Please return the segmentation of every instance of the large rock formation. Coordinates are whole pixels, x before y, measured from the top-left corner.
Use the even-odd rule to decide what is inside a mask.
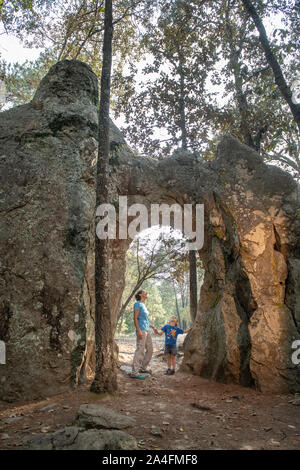
[[[81,62],[73,60],[58,62],[42,81],[32,102],[0,114],[1,220],[0,234],[1,244],[0,340],[5,341],[7,348],[7,365],[0,365],[0,399],[12,400],[18,397],[34,398],[54,393],[76,383],[93,368],[94,266],[93,244],[95,229],[95,179],[97,152],[97,80],[91,69]],[[280,169],[266,165],[257,153],[230,136],[225,136],[220,144],[215,161],[205,162],[177,151],[173,157],[159,161],[135,155],[127,145],[117,128],[111,123],[111,156],[110,161],[111,201],[117,207],[119,195],[128,195],[128,204],[142,202],[150,209],[151,203],[203,203],[205,210],[205,239],[203,248],[199,250],[206,272],[198,309],[197,326],[185,341],[184,370],[222,381],[230,381],[256,387],[263,391],[292,391],[300,388],[299,366],[291,362],[293,340],[300,338],[300,220],[298,188],[292,177]],[[111,241],[111,305],[114,324],[124,286],[125,254],[131,240],[117,240]]]

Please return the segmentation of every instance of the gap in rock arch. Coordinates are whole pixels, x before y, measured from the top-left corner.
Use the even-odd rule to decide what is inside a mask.
[[[175,315],[178,319],[178,326],[184,330],[193,325],[190,314],[189,269],[188,249],[185,243],[186,239],[181,231],[175,229],[169,225],[155,225],[141,231],[131,243],[126,253],[126,268],[125,285],[115,331],[115,338],[118,343],[127,341],[135,343],[136,338],[133,317],[133,306],[136,292],[140,290],[146,290],[148,294],[146,305],[148,309],[150,322],[160,331],[161,327],[169,322],[170,316]],[[159,336],[151,332],[153,344],[156,351],[163,348],[164,342],[164,336]],[[203,268],[198,270],[198,300],[201,285],[203,280],[204,272]],[[131,373],[131,364],[127,363],[120,367],[125,371]],[[163,364],[154,359],[154,369]],[[178,341],[181,349],[184,336],[179,336]]]

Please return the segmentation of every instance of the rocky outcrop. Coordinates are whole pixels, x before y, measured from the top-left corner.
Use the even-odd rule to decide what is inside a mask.
[[[70,426],[49,435],[41,434],[25,437],[22,442],[24,449],[29,450],[136,450],[137,448],[136,440],[126,432],[122,431],[108,431],[93,429],[86,430],[75,426]]]
[[[0,268],[1,274],[0,311],[0,339],[7,345],[7,364],[0,366],[0,398],[8,400],[46,396],[77,383],[93,371],[94,327],[94,286],[95,182],[97,153],[97,80],[91,69],[83,63],[73,60],[56,63],[42,81],[31,103],[0,113],[0,162],[1,186]],[[224,136],[214,161],[204,162],[190,154],[174,153],[173,157],[159,161],[134,154],[117,129],[111,122],[110,200],[117,208],[119,195],[128,195],[128,205],[141,201],[149,210],[152,203],[203,203],[205,211],[205,234],[203,247],[199,252],[206,271],[199,304],[196,328],[186,337],[183,369],[209,378],[256,387],[263,391],[299,391],[299,365],[292,363],[292,342],[300,337],[299,273],[300,269],[300,214],[298,188],[292,177],[280,169],[266,165],[257,153],[230,136]],[[131,240],[117,240],[111,241],[111,297],[112,321],[114,325],[124,285],[125,254]]]
[[[137,450],[137,443],[135,438],[121,429],[132,427],[135,423],[133,419],[122,415],[102,406],[85,404],[79,408],[75,425],[67,427],[54,433],[46,434],[38,434],[26,436],[22,441],[23,447],[28,450]]]
[[[209,214],[207,222],[210,226],[207,232],[207,243],[202,255],[206,271],[206,277],[202,288],[196,329],[188,337],[185,344],[185,367],[206,377],[254,386],[263,391],[299,391],[299,367],[291,361],[293,341],[299,337],[299,326],[296,321],[298,313],[295,275],[289,266],[297,266],[299,254],[299,195],[297,186],[287,174],[275,167],[265,165],[256,153],[229,136],[224,138],[219,147],[217,158],[211,165],[220,176],[222,182],[206,205]],[[294,301],[289,298],[290,293]]]
[[[1,241],[1,296],[0,300],[1,324],[0,338],[7,343],[7,364],[1,367],[0,399],[10,399],[46,396],[77,382],[91,333],[91,322],[93,306],[93,297],[90,291],[90,277],[93,269],[92,228],[94,221],[95,192],[92,169],[94,164],[97,126],[97,79],[89,67],[79,62],[68,62],[67,66],[60,64],[52,68],[40,85],[31,103],[0,113],[1,217],[0,237]]]

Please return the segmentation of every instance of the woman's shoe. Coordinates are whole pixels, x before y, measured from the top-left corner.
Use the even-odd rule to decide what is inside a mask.
[[[140,373],[143,374],[151,374],[151,371],[149,370],[140,370]]]
[[[136,376],[131,376],[132,378],[137,379],[141,379],[142,380],[147,378],[148,377],[141,375],[143,374],[139,374]]]

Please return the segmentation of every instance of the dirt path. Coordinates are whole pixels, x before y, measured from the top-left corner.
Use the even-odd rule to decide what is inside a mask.
[[[29,434],[44,432],[52,432],[72,423],[80,403],[100,403],[114,410],[135,418],[137,425],[127,431],[135,436],[141,449],[149,450],[156,449],[170,450],[223,449],[300,449],[300,406],[292,405],[295,395],[266,395],[240,386],[213,383],[199,377],[178,372],[172,376],[165,376],[166,365],[161,354],[162,342],[156,341],[152,365],[153,375],[144,381],[137,381],[128,376],[135,347],[134,341],[124,343],[119,341],[120,355],[120,368],[118,374],[119,389],[114,399],[100,400],[98,396],[89,392],[89,385],[80,386],[75,391],[71,391],[40,401],[9,404],[0,401],[0,449],[22,449],[21,439]]]

